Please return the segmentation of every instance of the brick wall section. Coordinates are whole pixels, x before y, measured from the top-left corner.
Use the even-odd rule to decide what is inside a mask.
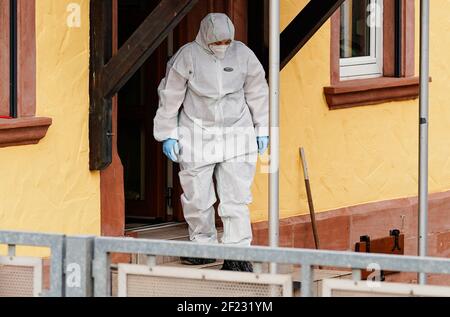
[[[329,250],[354,250],[355,243],[359,241],[359,236],[368,235],[373,239],[388,236],[391,229],[400,229],[405,235],[405,255],[417,255],[418,198],[404,198],[393,200],[359,205],[317,214],[317,224],[322,249]],[[430,195],[429,214],[429,233],[428,238],[429,256],[450,258],[450,192],[444,192]],[[280,245],[284,247],[307,248],[314,248],[313,235],[309,215],[280,220]],[[253,223],[254,245],[268,245],[268,222]],[[417,273],[401,273],[386,277],[388,282],[417,283]],[[430,275],[428,280],[429,284],[450,286],[450,275]]]
[[[418,209],[417,198],[405,198],[393,200],[359,205],[317,214],[317,222],[321,245],[322,249],[331,250],[354,250],[355,243],[359,241],[359,236],[368,235],[373,239],[388,236],[391,229],[400,229],[405,235],[405,254],[415,255],[417,251],[417,243]],[[429,256],[450,257],[450,192],[446,192],[430,195],[429,216]],[[309,215],[280,220],[280,245],[284,247],[309,248],[314,248],[313,238]],[[253,223],[254,245],[268,245],[268,222]]]

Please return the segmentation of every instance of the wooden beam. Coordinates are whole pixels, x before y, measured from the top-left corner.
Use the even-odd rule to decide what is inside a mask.
[[[112,0],[91,0],[90,26],[91,24],[91,45],[90,70],[91,74],[90,87],[90,120],[89,124],[90,150],[90,170],[104,170],[112,163],[112,141],[113,137],[112,122],[112,98],[126,83],[151,55],[154,51],[192,8],[199,0],[164,0],[158,5],[117,53],[113,58],[112,54]]]
[[[281,69],[283,69],[289,62],[311,38],[342,4],[346,0],[310,0],[306,6],[286,28],[281,35]]]
[[[183,18],[194,6],[199,0],[162,0],[160,3],[126,42],[119,50],[117,54],[109,61],[103,69],[101,77],[105,79],[102,83],[103,98],[110,98],[118,92],[160,45],[171,31],[176,27]]]
[[[90,60],[90,115],[89,122],[90,156],[90,170],[102,170],[111,164],[112,158],[112,98],[104,99],[101,90],[103,79],[101,71],[105,64],[112,56],[112,4],[111,0],[91,0],[90,25],[90,45],[91,49]]]

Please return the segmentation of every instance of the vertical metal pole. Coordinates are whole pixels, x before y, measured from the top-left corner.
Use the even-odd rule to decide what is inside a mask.
[[[16,255],[16,245],[8,245],[8,256],[11,257],[15,257]]]
[[[280,147],[279,142],[279,90],[280,82],[279,78],[280,70],[280,0],[270,0],[270,52],[269,69],[270,101],[270,134],[271,142],[270,176],[269,209],[269,242],[271,247],[279,247],[279,154]],[[270,273],[277,273],[277,267],[276,263],[270,263]]]
[[[361,281],[362,277],[361,278],[362,273],[360,269],[352,269],[352,280],[355,281]]]
[[[419,146],[419,221],[418,244],[419,256],[424,257],[427,255],[427,235],[428,213],[428,156],[429,102],[429,31],[430,5],[429,0],[421,0],[421,16],[420,39],[420,107]],[[419,273],[419,283],[423,285],[427,283],[426,273]]]
[[[94,257],[92,270],[93,274],[94,282],[94,297],[111,297],[111,258],[109,253],[105,253],[102,250],[96,249],[94,245]]]
[[[65,297],[65,280],[64,267],[66,236],[59,236],[54,239],[51,243],[51,252],[50,275],[50,289],[48,292],[44,292],[43,297]]]
[[[301,297],[312,297],[314,296],[313,287],[313,282],[314,284],[313,277],[313,270],[310,264],[302,264],[301,269]]]
[[[92,269],[91,265],[93,258],[94,237],[83,237],[67,237],[66,240],[65,263],[65,274],[66,280],[65,287],[66,291],[65,293],[66,297],[92,297],[93,293],[93,286]]]

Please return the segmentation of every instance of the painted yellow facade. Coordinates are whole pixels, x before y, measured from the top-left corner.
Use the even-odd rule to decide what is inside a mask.
[[[330,84],[330,25],[328,21],[306,46],[281,73],[281,217],[285,218],[307,213],[308,209],[298,150],[302,145],[307,152],[316,207],[319,212],[347,206],[417,195],[417,122],[418,100],[333,111],[328,111],[322,88]],[[100,234],[100,174],[89,170],[88,115],[89,103],[89,0],[37,0],[37,115],[54,118],[47,136],[39,145],[5,148],[0,151],[1,178],[0,187],[0,222],[3,229],[48,232],[60,232],[68,234]],[[450,22],[447,14],[450,10],[450,0],[437,0],[431,10],[431,73],[433,80],[431,87],[430,166],[430,192],[442,192],[450,189],[450,143],[447,138],[450,131],[450,113],[449,100],[450,64],[447,54],[450,50]],[[253,222],[267,220],[267,174],[258,173],[254,187]],[[282,0],[282,29],[288,24],[308,0]],[[69,28],[66,23],[68,3],[81,4],[81,28]]]
[[[418,101],[408,101],[333,111],[329,111],[323,94],[323,87],[330,85],[330,22],[327,22],[313,38],[281,73],[281,140],[280,211],[283,218],[309,213],[298,151],[301,145],[306,148],[310,169],[310,174],[316,209],[322,212],[342,207],[417,195],[418,187]],[[438,0],[431,3],[431,74],[432,78],[430,108],[430,192],[442,192],[450,189],[450,145],[448,138],[450,131],[450,111],[449,102],[450,62],[447,55],[450,50],[450,21],[447,16],[450,9],[450,0]],[[267,175],[259,174],[254,189],[255,198],[252,207],[253,221],[267,220]],[[281,4],[281,24],[284,29],[308,1],[304,0],[283,0]],[[419,16],[416,8],[417,16],[416,22],[417,30],[416,52],[418,57],[419,29]]]
[[[37,72],[37,115],[50,117],[54,120],[46,137],[37,145],[6,148],[0,150],[1,181],[0,186],[0,221],[2,229],[75,234],[100,234],[100,180],[99,173],[90,173],[89,168],[88,123],[89,95],[89,0],[76,1],[70,0],[36,0]],[[67,17],[67,5],[74,2],[81,4],[81,28],[68,28],[66,21]]]

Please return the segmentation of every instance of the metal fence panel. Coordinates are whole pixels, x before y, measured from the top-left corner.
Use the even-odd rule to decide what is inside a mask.
[[[29,233],[6,231],[0,231],[0,243],[9,246],[10,251],[17,246],[42,247],[46,247],[50,249],[51,253],[50,285],[49,292],[43,292],[41,296],[52,297],[60,297],[64,296],[64,278],[63,263],[64,257],[65,235],[34,233]]]
[[[113,238],[96,238],[94,250],[94,265],[93,272],[95,285],[94,290],[95,296],[110,296],[111,283],[109,271],[110,265],[109,254],[115,252],[122,253],[143,254],[153,256],[192,257],[205,258],[211,258],[264,263],[295,264],[302,266],[302,296],[308,297],[313,295],[312,266],[326,266],[353,269],[354,271],[366,269],[374,264],[382,270],[406,272],[419,272],[441,274],[450,274],[450,259],[438,258],[424,258],[412,256],[403,256],[332,251],[323,251],[300,249],[259,247],[242,247],[218,245],[200,245],[187,242]]]
[[[138,254],[149,256],[150,260],[157,256],[211,258],[254,262],[256,270],[263,263],[292,264],[301,266],[302,296],[313,296],[313,266],[334,267],[352,269],[356,283],[360,278],[360,271],[375,266],[381,270],[436,274],[450,274],[450,259],[439,258],[374,254],[332,251],[322,251],[302,249],[258,247],[243,247],[219,245],[202,245],[186,242],[122,238],[66,237],[62,235],[55,235],[35,233],[0,232],[0,243],[8,246],[9,256],[15,257],[15,246],[49,247],[51,252],[50,290],[42,295],[47,296],[94,296],[105,297],[111,295],[111,253]]]

